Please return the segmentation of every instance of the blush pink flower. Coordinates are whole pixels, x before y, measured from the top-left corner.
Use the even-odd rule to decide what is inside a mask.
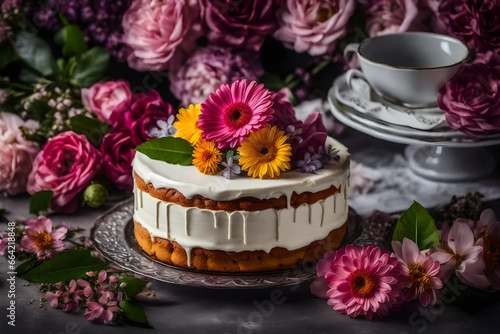
[[[275,32],[274,37],[279,40],[292,45],[294,50],[299,53],[306,52],[313,56],[320,55],[330,52],[335,48],[337,42],[347,34],[347,29],[350,19],[354,12],[356,4],[356,0],[287,0],[281,2],[281,6],[277,14],[280,25],[279,29]]]
[[[199,10],[196,2],[180,0],[167,0],[163,1],[151,0],[134,0],[122,18],[122,26],[124,31],[123,42],[131,48],[131,52],[127,60],[130,67],[138,71],[162,71],[167,69],[174,63],[179,62],[177,58],[182,57],[196,48],[196,39],[200,36],[201,26],[199,22]]]
[[[235,46],[248,49],[254,51],[259,51],[264,41],[266,36],[274,32],[277,27],[275,16],[277,1],[271,0],[237,1],[227,0],[199,0],[201,17],[207,31],[207,36],[210,41],[217,45]]]
[[[9,243],[9,236],[7,232],[5,231],[0,234],[0,256],[4,256],[6,253],[7,244]]]
[[[42,260],[50,258],[55,254],[64,250],[64,240],[66,236],[67,230],[64,226],[57,229],[53,229],[53,225],[51,220],[44,216],[39,216],[38,218],[30,219],[27,223],[25,233],[20,242],[20,246],[23,250],[37,255],[38,259]]]
[[[486,209],[481,214],[479,220],[476,224],[474,229],[474,233],[477,240],[475,244],[483,247],[483,258],[485,265],[485,274],[491,284],[495,290],[500,290],[500,223],[491,209]]]
[[[129,83],[124,80],[119,80],[115,81],[98,82],[89,88],[85,88],[81,90],[82,100],[84,106],[98,117],[98,119],[104,122],[109,123],[115,108],[121,103],[130,104],[132,99],[132,94]]]
[[[54,291],[48,291],[45,296],[46,299],[50,304],[52,308],[61,308],[64,312],[68,312],[77,313],[80,309],[80,301],[82,301],[82,290],[78,288],[78,286],[75,280],[71,280],[68,285],[62,282],[60,282],[54,285],[58,289]]]
[[[33,161],[39,150],[38,146],[33,142],[28,141],[22,137],[21,127],[33,129],[39,125],[34,122],[25,122],[18,116],[14,114],[0,111],[0,192],[4,191],[11,195],[16,195],[25,192],[27,183],[28,176],[31,170]]]
[[[484,274],[485,266],[483,258],[483,247],[475,244],[474,235],[470,227],[465,223],[459,221],[455,221],[445,237],[441,239],[441,245],[431,250],[432,257],[441,263],[442,276],[443,281],[447,281],[453,272],[462,282],[468,285],[481,289],[483,289],[489,286],[489,282]]]
[[[28,177],[28,182],[27,191],[31,194],[43,190],[51,190],[53,193],[51,208],[58,212],[73,213],[78,207],[77,195],[81,193],[90,182],[100,171],[102,161],[100,152],[93,146],[89,142],[85,136],[71,131],[67,131],[57,135],[49,140],[38,154],[33,163],[33,168]]]
[[[98,301],[97,302],[93,301],[87,303],[88,310],[84,314],[84,318],[89,321],[96,320],[105,324],[112,323],[114,316],[122,310],[118,306],[118,302],[115,298],[113,293],[109,291],[103,291]]]
[[[265,126],[272,119],[273,109],[272,110],[274,94],[265,88],[263,84],[259,84],[254,81],[249,83],[246,79],[239,81],[235,81],[230,85],[222,85],[218,90],[211,94],[201,106],[201,113],[198,120],[198,127],[203,131],[202,136],[205,140],[214,141],[220,150],[229,147],[234,148],[239,145],[248,134],[256,131]]]
[[[328,303],[335,310],[341,313],[346,313],[353,318],[363,316],[370,320],[376,315],[380,317],[387,315],[390,310],[400,305],[406,299],[402,291],[407,277],[404,273],[404,266],[396,257],[391,255],[386,251],[374,246],[364,247],[348,245],[335,252],[335,257],[330,262],[330,270],[324,276],[328,283],[329,290],[325,294],[329,298]]]
[[[132,161],[135,155],[135,148],[136,146],[132,140],[132,134],[127,130],[120,128],[115,128],[105,135],[101,144],[100,148],[103,159],[103,170],[106,177],[111,182],[119,189],[125,189],[132,190],[133,186],[132,167]]]
[[[408,277],[404,291],[408,302],[418,298],[423,307],[435,304],[441,300],[439,289],[443,288],[443,283],[440,278],[440,263],[434,260],[429,253],[421,253],[416,243],[409,239],[404,238],[402,243],[395,241],[392,242],[392,246],[396,255],[404,264],[404,272]]]

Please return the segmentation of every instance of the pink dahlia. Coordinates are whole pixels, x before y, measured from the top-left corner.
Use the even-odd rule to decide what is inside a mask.
[[[405,273],[408,277],[404,291],[408,302],[418,298],[423,307],[436,304],[440,299],[440,294],[439,290],[444,286],[440,278],[440,263],[434,260],[429,253],[421,253],[416,243],[409,239],[404,238],[402,243],[395,241],[392,242],[392,246],[399,259],[405,264],[404,269]]]
[[[278,11],[277,16],[280,23],[280,27],[274,34],[275,38],[286,43],[290,43],[296,52],[307,52],[314,56],[324,54],[333,50],[336,46],[336,42],[346,35],[349,21],[355,9],[356,4],[356,0],[328,0],[324,1],[314,0],[287,0],[282,2],[280,9]]]
[[[407,277],[404,272],[404,266],[397,258],[386,251],[374,246],[364,247],[348,245],[335,252],[335,257],[330,262],[330,270],[325,276],[329,289],[326,294],[329,299],[327,303],[340,313],[346,313],[353,318],[363,316],[370,320],[376,315],[381,317],[387,315],[391,309],[401,304],[405,299],[403,291]]]
[[[446,281],[451,275],[454,272],[461,281],[466,284],[478,288],[483,289],[489,286],[489,282],[484,274],[485,266],[483,258],[483,247],[475,244],[474,235],[470,227],[465,223],[456,220],[443,239],[442,237],[440,247],[432,249],[432,257],[441,263],[443,281]]]
[[[193,50],[196,46],[196,40],[200,34],[201,26],[198,21],[199,10],[197,6],[191,6],[191,1],[177,0],[167,0],[163,1],[149,0],[134,0],[123,17],[122,26],[124,31],[123,42],[131,48],[131,52],[127,59],[130,67],[139,71],[162,71],[168,69],[172,62],[178,62],[177,58]]]
[[[208,99],[201,105],[201,114],[199,115],[198,126],[203,131],[202,135],[204,139],[215,142],[220,150],[229,146],[233,148],[237,147],[249,133],[254,132],[263,127],[272,119],[273,109],[272,110],[274,94],[265,88],[263,84],[259,84],[254,81],[249,83],[246,79],[239,81],[235,81],[230,85],[223,85],[215,92],[209,95]]]
[[[38,218],[30,219],[27,223],[25,233],[20,242],[20,247],[25,251],[36,254],[38,258],[42,260],[50,258],[55,254],[64,250],[64,245],[63,241],[66,236],[67,230],[64,226],[57,229],[53,229],[52,221],[48,218],[44,216],[39,216]]]

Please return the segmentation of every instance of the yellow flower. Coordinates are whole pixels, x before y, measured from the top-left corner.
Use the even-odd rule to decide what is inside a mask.
[[[200,138],[202,132],[197,125],[198,121],[198,117],[200,113],[200,104],[195,104],[197,105],[190,104],[188,109],[182,108],[179,109],[179,113],[177,115],[177,121],[172,124],[177,129],[177,133],[173,137],[179,137],[184,139],[188,141],[193,145],[197,143]]]
[[[214,175],[219,169],[218,165],[222,159],[222,155],[220,151],[216,146],[214,142],[207,141],[200,139],[196,144],[194,148],[193,155],[193,165],[195,165],[199,171],[205,174]]]
[[[239,162],[243,170],[247,171],[249,176],[256,178],[273,178],[279,176],[281,172],[290,169],[290,159],[292,152],[291,144],[287,143],[287,138],[284,131],[278,131],[278,127],[269,125],[249,135],[242,143],[238,150],[240,157]]]

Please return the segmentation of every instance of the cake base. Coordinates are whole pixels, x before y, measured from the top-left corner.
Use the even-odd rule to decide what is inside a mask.
[[[333,230],[323,239],[315,241],[306,246],[291,251],[281,247],[274,247],[269,253],[262,250],[254,251],[230,252],[215,250],[209,250],[201,248],[193,248],[189,257],[184,248],[176,242],[157,237],[151,238],[149,231],[134,220],[134,235],[140,247],[151,257],[165,263],[180,267],[203,271],[225,272],[229,273],[258,272],[281,270],[289,269],[295,266],[310,262],[315,262],[322,258],[327,251],[338,249],[345,235],[348,221],[338,228]]]

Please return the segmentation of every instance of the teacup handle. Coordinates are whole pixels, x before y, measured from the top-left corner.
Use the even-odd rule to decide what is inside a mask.
[[[359,47],[359,43],[349,43],[344,49],[343,54],[344,58],[348,64],[350,62],[352,55],[352,54],[357,53]]]
[[[350,90],[352,91],[354,90],[351,81],[352,83],[352,79],[356,78],[360,78],[366,81],[366,79],[364,75],[360,70],[356,69],[349,69],[346,73],[346,81],[348,85]]]

